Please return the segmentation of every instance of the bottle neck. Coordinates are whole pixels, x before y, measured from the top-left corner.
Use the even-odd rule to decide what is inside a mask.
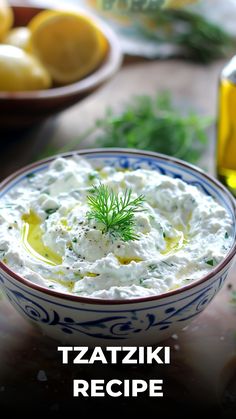
[[[236,57],[235,55],[225,67],[222,72],[221,78],[224,79],[226,79],[230,81],[234,84],[236,85]]]

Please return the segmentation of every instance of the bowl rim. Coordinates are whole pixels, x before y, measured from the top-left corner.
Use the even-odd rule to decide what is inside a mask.
[[[224,259],[206,275],[201,278],[179,288],[156,295],[132,298],[124,300],[114,299],[105,299],[85,297],[53,290],[41,285],[36,284],[20,275],[15,272],[0,260],[0,269],[18,282],[32,289],[51,296],[73,302],[95,305],[121,305],[134,304],[160,300],[177,295],[194,288],[201,284],[206,282],[222,271],[232,260],[236,253],[236,235],[234,241],[230,250]],[[148,151],[135,149],[113,148],[94,148],[92,149],[87,149],[75,150],[70,152],[58,154],[27,165],[11,174],[0,183],[0,192],[14,180],[21,176],[25,173],[42,165],[52,162],[55,158],[62,157],[69,158],[78,155],[86,158],[89,155],[112,154],[122,154],[140,157],[147,157],[171,162],[176,164],[177,166],[187,168],[196,173],[200,174],[213,184],[225,194],[232,206],[234,215],[236,219],[236,200],[223,184],[200,168],[177,158],[159,153]]]
[[[109,46],[107,54],[101,63],[100,66],[87,76],[76,82],[61,86],[38,90],[13,92],[6,92],[0,91],[0,101],[5,100],[21,101],[34,100],[39,101],[47,99],[54,99],[61,96],[66,97],[81,94],[100,85],[113,76],[120,67],[123,59],[123,55],[120,42],[118,37],[108,24],[97,17],[90,14],[84,10],[78,7],[77,10],[68,8],[68,12],[77,12],[89,18],[92,18],[94,22],[105,37]],[[13,11],[16,9],[29,9],[42,11],[48,9],[42,5],[37,7],[36,5],[28,6],[27,5],[21,6],[12,4]],[[63,10],[53,6],[50,10]]]

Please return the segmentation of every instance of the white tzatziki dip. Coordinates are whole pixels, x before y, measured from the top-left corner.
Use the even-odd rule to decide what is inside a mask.
[[[81,296],[105,299],[126,299],[156,295],[178,288],[206,275],[225,257],[232,244],[232,223],[227,211],[212,198],[206,195],[196,187],[176,179],[146,169],[130,170],[118,170],[112,167],[105,167],[100,170],[93,169],[89,162],[77,156],[71,158],[58,158],[51,163],[48,169],[30,174],[3,196],[0,202],[0,259],[9,267],[18,274],[33,282],[59,291]],[[88,198],[101,184],[119,200],[129,191],[130,199],[134,200],[142,194],[142,204],[132,215],[132,228],[136,236],[126,240],[119,233],[120,225],[112,232],[104,228],[104,224],[92,216]]]

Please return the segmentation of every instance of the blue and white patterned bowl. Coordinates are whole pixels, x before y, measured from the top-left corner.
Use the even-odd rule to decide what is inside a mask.
[[[140,345],[154,344],[163,340],[185,326],[201,312],[211,301],[223,285],[234,256],[236,252],[236,235],[235,226],[236,206],[234,198],[220,183],[199,169],[176,159],[154,153],[134,150],[113,149],[82,150],[78,153],[89,159],[96,169],[108,164],[118,168],[129,169],[147,168],[175,178],[180,178],[190,184],[195,185],[205,193],[216,198],[220,204],[224,206],[232,219],[234,227],[234,241],[231,249],[223,261],[206,276],[190,284],[175,290],[160,295],[121,301],[115,300],[101,300],[76,296],[57,292],[32,283],[11,270],[4,264],[0,262],[0,285],[11,304],[27,319],[34,324],[39,326],[46,335],[66,343],[94,346],[116,345]],[[19,183],[30,173],[46,170],[52,158],[26,167],[12,175],[0,185],[0,198],[14,186]],[[72,153],[65,156],[71,157]]]

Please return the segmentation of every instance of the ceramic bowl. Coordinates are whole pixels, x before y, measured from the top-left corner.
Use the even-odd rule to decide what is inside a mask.
[[[97,25],[108,41],[109,47],[107,55],[99,67],[91,74],[77,82],[60,87],[52,88],[45,90],[40,90],[29,92],[18,92],[14,93],[0,92],[0,131],[18,130],[29,126],[39,122],[63,110],[80,101],[92,93],[111,78],[120,68],[122,60],[122,55],[119,42],[113,31],[105,24],[97,19]],[[14,18],[14,26],[24,26],[37,14],[44,9],[38,7],[18,6],[13,6]]]
[[[93,346],[118,345],[140,345],[154,344],[179,331],[204,310],[222,287],[236,251],[235,225],[236,207],[235,201],[227,189],[216,180],[199,169],[176,159],[154,153],[141,151],[116,149],[82,150],[78,153],[88,159],[94,167],[99,168],[108,165],[123,169],[130,169],[147,168],[153,170],[153,175],[157,172],[175,178],[179,178],[188,183],[197,187],[205,194],[215,197],[221,205],[225,207],[232,220],[234,228],[234,240],[231,249],[222,262],[215,267],[210,273],[202,278],[180,288],[155,296],[125,300],[103,300],[81,297],[57,292],[35,284],[19,275],[0,262],[0,285],[11,304],[29,321],[40,328],[46,335],[67,343]],[[19,183],[30,173],[46,170],[53,158],[27,166],[5,180],[0,187],[0,199],[12,188]],[[64,156],[70,157],[71,153]]]

